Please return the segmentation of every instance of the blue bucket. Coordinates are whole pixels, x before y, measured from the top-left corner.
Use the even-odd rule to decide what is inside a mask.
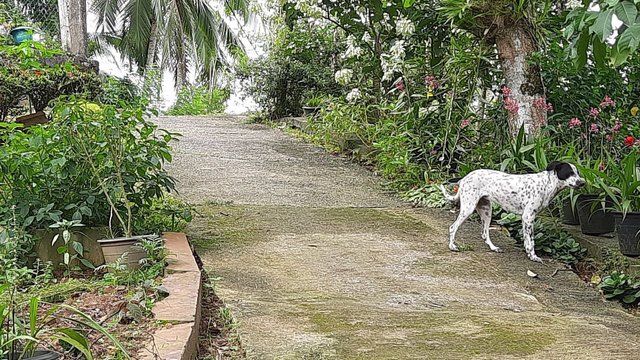
[[[16,27],[11,30],[10,33],[13,39],[15,45],[19,45],[23,42],[27,40],[32,40],[33,30],[32,28],[28,27]]]

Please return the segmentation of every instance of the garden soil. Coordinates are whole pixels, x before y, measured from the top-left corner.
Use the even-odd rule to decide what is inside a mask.
[[[247,123],[243,117],[169,117],[156,120],[162,127],[185,135],[175,148],[175,159],[168,169],[179,181],[180,196],[196,205],[199,213],[188,232],[214,284],[217,295],[231,308],[247,359],[639,359],[640,319],[624,310],[619,304],[604,301],[600,294],[571,271],[554,271],[564,266],[546,258],[544,265],[529,261],[521,247],[497,229],[490,232],[494,243],[506,252],[490,253],[480,238],[480,224],[471,220],[462,226],[458,240],[472,250],[456,253],[447,250],[447,228],[457,214],[444,210],[415,209],[384,191],[379,178],[363,168],[269,127]],[[528,277],[527,270],[539,276]]]

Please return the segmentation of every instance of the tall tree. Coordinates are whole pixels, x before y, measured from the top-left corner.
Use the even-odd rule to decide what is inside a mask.
[[[503,90],[505,105],[509,113],[509,125],[512,135],[516,135],[522,126],[526,134],[536,135],[547,122],[547,106],[544,86],[538,65],[529,62],[527,58],[540,49],[541,25],[552,9],[551,1],[503,0],[443,0],[440,9],[457,27],[473,34],[479,39],[496,47],[505,83]]]
[[[198,77],[204,82],[214,86],[215,73],[209,71],[208,63],[231,65],[230,57],[238,51],[243,52],[242,43],[231,29],[228,21],[205,0],[96,0],[91,8],[98,16],[98,25],[101,32],[110,38],[112,43],[127,57],[137,64],[142,71],[156,65],[163,69],[168,69],[174,72],[176,79],[176,87],[179,88],[187,82],[187,75],[190,67],[198,72]],[[248,19],[248,10],[247,0],[233,0],[224,2],[223,8],[227,14],[240,14],[235,19]]]

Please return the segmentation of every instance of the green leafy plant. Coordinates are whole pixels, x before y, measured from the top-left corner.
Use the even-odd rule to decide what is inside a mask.
[[[133,234],[134,217],[146,207],[150,206],[155,198],[160,198],[167,192],[174,190],[175,181],[163,167],[164,163],[172,160],[169,144],[178,135],[158,129],[157,125],[145,119],[146,113],[143,107],[120,109],[110,105],[96,107],[74,98],[69,98],[58,103],[54,109],[67,133],[65,134],[71,149],[81,155],[78,165],[85,166],[108,209],[105,215],[104,222],[112,225],[109,219],[113,216],[116,222],[115,227],[111,225],[112,233],[121,233],[129,237]]]
[[[607,276],[603,277],[601,283],[597,286],[602,292],[607,300],[619,300],[626,304],[637,304],[640,300],[640,281],[629,276],[621,272],[614,272]]]
[[[555,223],[543,223],[540,219],[536,219],[534,226],[534,234],[535,250],[539,253],[548,255],[565,263],[572,265],[584,258],[586,251],[570,234]],[[496,222],[506,228],[512,238],[520,242],[523,241],[521,216],[515,214],[503,212],[497,212],[500,217]]]
[[[608,163],[616,165],[609,166],[606,172],[593,169],[585,169],[585,171],[596,184],[601,191],[602,196],[612,201],[613,205],[613,210],[622,212],[624,217],[629,211],[640,211],[640,154],[636,151],[631,151],[618,162],[616,163],[614,159],[610,159]]]
[[[194,211],[193,207],[180,199],[166,194],[159,198],[154,198],[149,206],[142,209],[135,218],[134,229],[139,233],[151,233],[160,234],[167,231],[180,232],[192,221]]]
[[[74,229],[80,228],[86,226],[78,220],[63,220],[49,226],[52,229],[58,229],[59,233],[55,235],[52,240],[52,247],[56,244],[61,237],[62,239],[62,244],[56,248],[58,254],[63,254],[63,264],[66,268],[65,275],[69,277],[73,270],[81,270],[78,266],[73,266],[73,261],[77,259],[81,263],[85,266],[92,269],[95,267],[90,261],[84,258],[84,248],[82,243],[72,238],[72,233]],[[70,252],[73,248],[74,253]]]
[[[224,112],[226,102],[230,96],[230,90],[222,88],[211,89],[201,86],[185,86],[178,92],[176,103],[167,111],[167,115],[200,115],[219,114]]]
[[[402,197],[406,200],[412,203],[417,206],[425,206],[431,208],[441,208],[445,206],[448,202],[447,201],[438,187],[434,185],[426,185],[426,186],[415,189],[410,190],[404,193]]]

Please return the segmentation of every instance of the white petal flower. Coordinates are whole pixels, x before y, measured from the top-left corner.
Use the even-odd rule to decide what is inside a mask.
[[[347,94],[346,99],[349,103],[352,103],[360,99],[361,99],[362,95],[359,89],[355,88],[354,88]]]
[[[402,16],[396,21],[396,32],[402,36],[406,38],[406,37],[410,37],[415,31],[415,26],[412,21]]]
[[[343,58],[347,58],[358,57],[362,55],[363,53],[363,49],[356,44],[356,41],[352,34],[348,36],[346,43],[347,41],[347,47],[343,56]]]
[[[390,52],[392,57],[397,60],[403,60],[405,56],[404,40],[396,40],[393,46],[391,47]]]
[[[353,76],[353,70],[349,69],[344,69],[336,72],[335,77],[335,81],[340,84],[344,85],[348,84],[351,80]]]
[[[318,0],[297,0],[296,2],[295,9],[300,11],[307,16],[313,18],[318,18],[322,17],[322,10],[318,4]]]
[[[567,8],[571,9],[575,9],[581,7],[582,7],[582,1],[580,0],[569,0],[567,4]]]
[[[370,43],[373,40],[369,32],[365,32],[362,38],[362,41],[366,43]]]

